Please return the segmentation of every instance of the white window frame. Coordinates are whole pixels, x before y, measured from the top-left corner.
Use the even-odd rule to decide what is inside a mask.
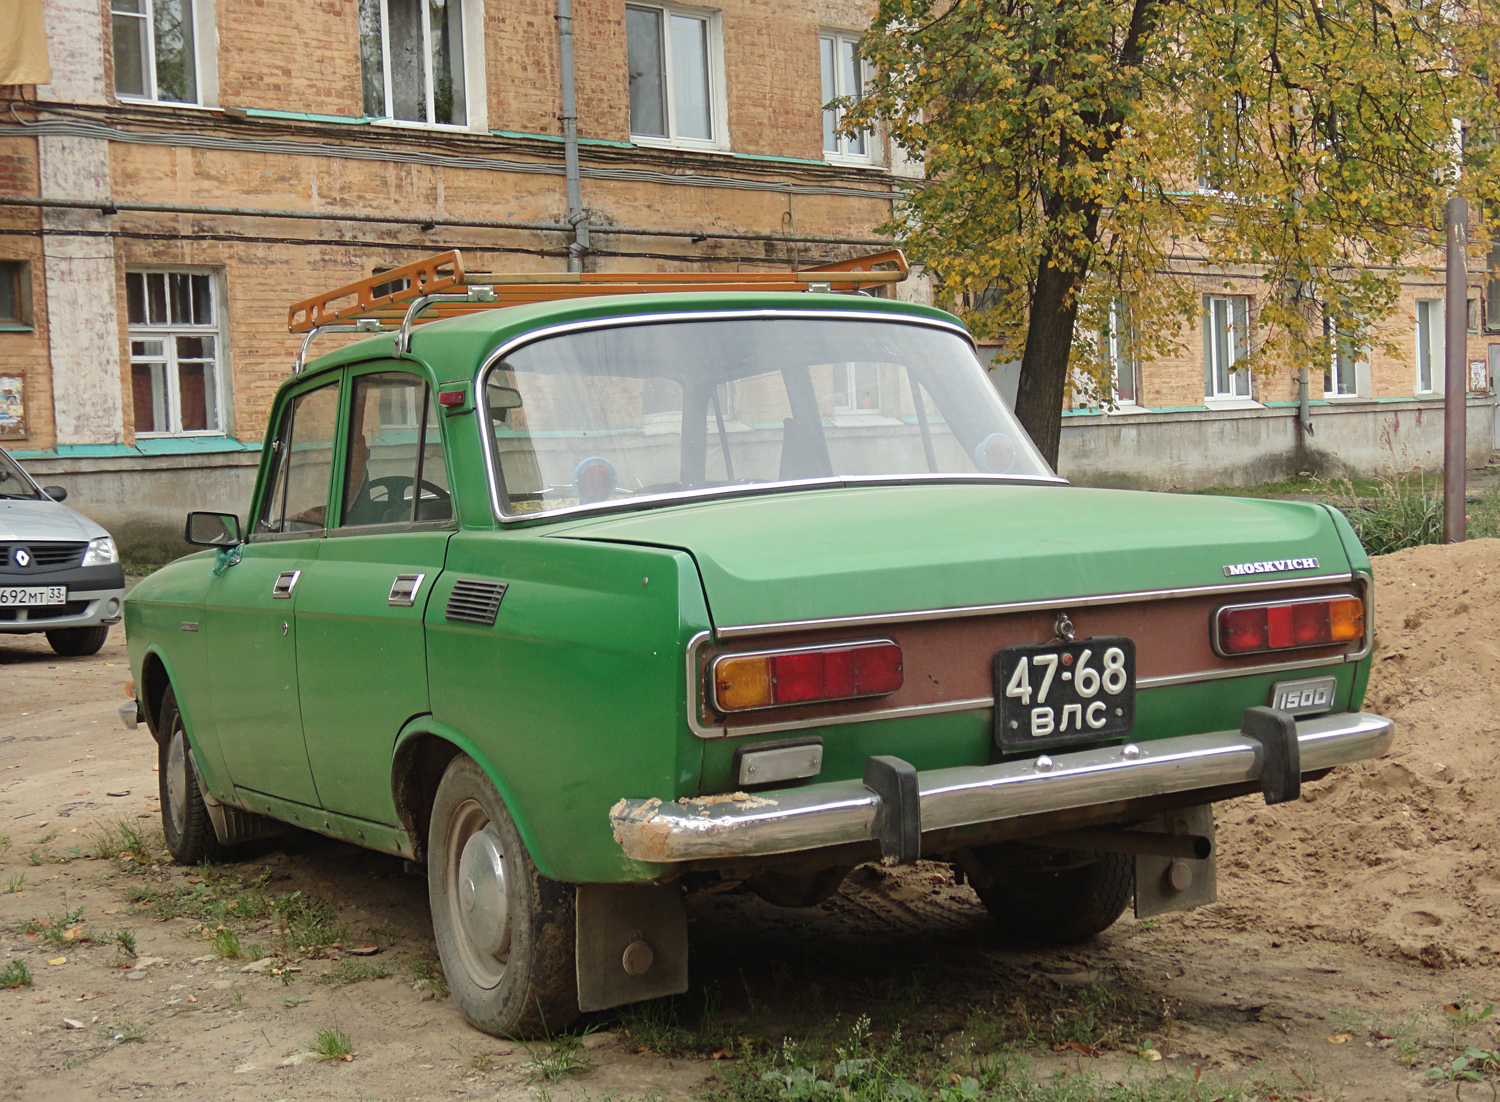
[[[457,4],[462,34],[462,56],[458,59],[464,75],[464,120],[461,124],[430,121],[435,114],[435,89],[432,63],[430,5],[421,2],[423,45],[424,102],[429,121],[397,119],[389,115],[373,116],[370,121],[378,125],[410,129],[476,132],[488,132],[487,103],[484,56],[484,0],[452,0]],[[375,0],[380,6],[382,89],[385,109],[389,110],[393,99],[388,0]],[[480,33],[470,33],[476,26]]]
[[[1143,408],[1140,398],[1141,383],[1141,361],[1131,353],[1130,346],[1132,342],[1128,338],[1132,325],[1124,302],[1117,298],[1111,301],[1109,309],[1109,334],[1105,351],[1111,374],[1112,395],[1115,411],[1136,412]],[[1129,371],[1132,380],[1134,395],[1127,399],[1121,397],[1120,382],[1122,367]]]
[[[1328,368],[1324,372],[1324,398],[1329,401],[1346,400],[1363,396],[1369,391],[1369,365],[1368,348],[1363,345],[1349,345],[1349,353],[1352,360],[1353,390],[1340,390],[1338,359],[1339,322],[1335,313],[1325,311],[1323,324],[1325,337],[1333,341]]]
[[[134,431],[137,439],[199,438],[228,436],[229,374],[225,301],[227,297],[222,270],[180,266],[132,266],[127,269],[127,274],[183,274],[208,276],[214,324],[207,326],[175,324],[132,323],[127,319],[127,351],[131,340],[161,340],[164,348],[168,430],[164,431]],[[216,429],[183,431],[181,427],[181,398],[175,338],[180,335],[200,335],[214,337],[216,383],[214,393]],[[138,360],[132,355],[127,358],[127,370],[132,372]]]
[[[861,32],[824,29],[819,32],[819,44],[820,78],[824,61],[823,44],[832,41],[834,54],[833,67],[833,98],[841,98],[855,93],[844,86],[845,76],[841,62],[841,48],[845,45],[856,46]],[[865,153],[850,152],[849,139],[846,135],[836,135],[836,150],[823,150],[824,158],[831,162],[859,165],[877,164],[877,132],[873,129],[865,132]],[[820,113],[820,130],[829,114],[834,115],[835,127],[842,119],[842,112],[828,109],[825,102]],[[862,66],[868,66],[868,61],[862,61]]]
[[[1205,294],[1203,336],[1205,352],[1205,402],[1210,405],[1258,405],[1254,398],[1254,385],[1249,371],[1235,368],[1242,358],[1238,353],[1242,347],[1247,356],[1251,349],[1253,299],[1249,295],[1235,294]],[[1228,364],[1220,365],[1215,351],[1218,346],[1212,335],[1216,303],[1223,303],[1228,322],[1226,347],[1230,358]],[[1245,332],[1241,335],[1235,325],[1235,304],[1236,299],[1244,302]],[[1220,390],[1218,377],[1222,365],[1227,379],[1228,390]]]
[[[722,150],[730,148],[727,120],[727,95],[721,13],[713,10],[665,3],[637,3],[633,0],[625,6],[631,8],[656,10],[662,13],[662,40],[663,89],[667,136],[647,135],[630,132],[630,141],[636,145],[683,149]],[[681,136],[677,132],[670,22],[673,15],[704,21],[706,25],[708,74],[709,118],[713,137],[707,140]]]
[[[217,26],[214,0],[186,0],[191,13],[194,81],[197,99],[185,101],[162,99],[157,96],[154,5],[159,0],[140,0],[143,12],[116,11],[112,2],[110,6],[110,57],[114,59],[113,21],[116,16],[143,19],[146,32],[146,52],[142,59],[146,94],[120,91],[116,82],[112,90],[118,100],[134,103],[153,103],[176,107],[214,108],[218,106]]]
[[[1433,395],[1443,393],[1445,344],[1444,301],[1440,298],[1417,298],[1414,303],[1414,395]],[[1422,376],[1422,355],[1425,346],[1428,357],[1426,387]],[[1424,327],[1422,305],[1426,306],[1427,321]]]

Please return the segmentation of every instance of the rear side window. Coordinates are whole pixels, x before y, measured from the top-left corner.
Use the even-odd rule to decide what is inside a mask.
[[[325,528],[338,410],[338,383],[333,383],[301,395],[294,400],[284,419],[282,429],[274,443],[275,465],[255,530],[262,533],[276,533],[321,530]]]
[[[364,375],[355,380],[349,443],[342,497],[341,525],[346,527],[447,520],[452,516],[438,427],[431,392],[421,379],[401,372]]]

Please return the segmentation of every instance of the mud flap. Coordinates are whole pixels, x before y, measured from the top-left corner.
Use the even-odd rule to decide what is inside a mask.
[[[1216,843],[1207,858],[1201,859],[1141,854],[1135,856],[1135,914],[1138,919],[1188,909],[1216,902]],[[1167,834],[1205,837],[1214,842],[1213,808],[1211,804],[1203,804],[1168,813],[1157,823],[1145,828]]]
[[[290,826],[277,820],[225,804],[215,798],[203,783],[194,756],[188,751],[194,775],[198,780],[198,788],[218,842],[227,847],[254,840],[282,835],[289,832]]]
[[[576,959],[579,1009],[588,1012],[686,991],[688,986],[688,944],[686,915],[679,883],[660,885],[579,884],[576,890]]]

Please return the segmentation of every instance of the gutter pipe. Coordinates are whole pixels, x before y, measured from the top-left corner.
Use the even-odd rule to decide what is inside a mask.
[[[573,227],[574,241],[569,247],[568,268],[569,272],[582,272],[582,258],[588,253],[590,227],[581,200],[580,175],[571,0],[558,0],[557,22],[559,31],[562,108],[561,122],[563,134],[567,204],[567,222]]]

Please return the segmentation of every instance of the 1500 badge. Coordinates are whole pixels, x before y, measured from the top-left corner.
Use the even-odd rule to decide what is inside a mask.
[[[1320,561],[1316,558],[1293,558],[1295,559],[1275,560],[1236,564],[1227,564],[1222,567],[1224,575],[1231,577],[1247,575],[1317,569]]]

